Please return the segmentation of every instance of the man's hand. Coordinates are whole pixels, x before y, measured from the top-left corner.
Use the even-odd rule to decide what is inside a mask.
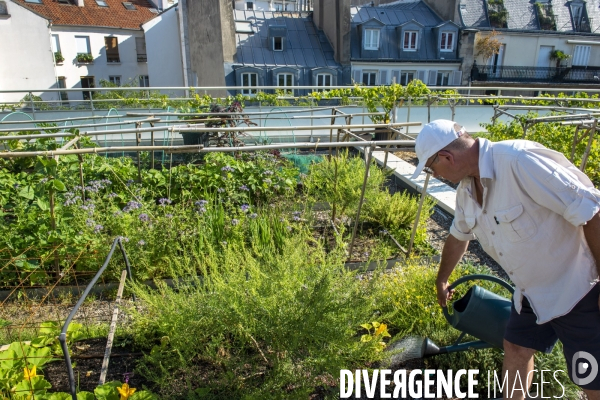
[[[449,285],[447,281],[436,281],[437,294],[438,302],[441,307],[445,307],[447,306],[447,302],[452,299],[454,291],[452,288],[452,290],[448,290]]]

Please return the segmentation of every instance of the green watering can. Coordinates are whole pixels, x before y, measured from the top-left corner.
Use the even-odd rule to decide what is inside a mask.
[[[494,347],[503,348],[503,337],[511,312],[511,300],[484,289],[474,284],[463,297],[457,300],[452,304],[454,312],[450,314],[447,307],[443,307],[444,315],[450,325],[463,332],[453,345],[440,348],[427,337],[422,343],[421,353],[423,357],[472,349],[478,349]],[[449,286],[449,291],[463,283],[475,280],[485,280],[497,283],[507,289],[510,293],[514,293],[514,288],[502,279],[488,275],[476,274],[462,277]],[[467,333],[481,340],[463,343],[459,343]]]

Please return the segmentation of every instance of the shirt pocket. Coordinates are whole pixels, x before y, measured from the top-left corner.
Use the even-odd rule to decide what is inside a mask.
[[[480,224],[478,224],[475,216],[465,215],[465,223],[468,227],[472,233],[474,233],[477,239],[482,246],[487,246],[488,242],[487,237]]]
[[[523,205],[520,203],[507,209],[499,210],[495,211],[495,218],[498,223],[504,238],[508,241],[513,243],[525,241],[533,236],[537,233],[537,227],[534,221],[524,209]]]

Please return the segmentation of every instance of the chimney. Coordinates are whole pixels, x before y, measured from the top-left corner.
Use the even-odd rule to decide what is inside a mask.
[[[76,5],[80,7],[84,7],[84,0],[75,0]]]

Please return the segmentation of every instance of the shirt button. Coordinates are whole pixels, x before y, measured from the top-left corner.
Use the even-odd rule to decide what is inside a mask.
[[[503,256],[503,253],[501,252],[500,251],[499,256]]]
[[[571,189],[575,190],[577,188],[575,187],[577,186],[573,185],[572,184]]]
[[[521,292],[525,292],[525,288],[521,288]]]
[[[487,214],[487,210],[483,210],[483,214]]]
[[[512,275],[513,275],[513,271],[510,271],[509,274]]]
[[[495,231],[492,231],[491,234],[494,235],[495,235]]]

